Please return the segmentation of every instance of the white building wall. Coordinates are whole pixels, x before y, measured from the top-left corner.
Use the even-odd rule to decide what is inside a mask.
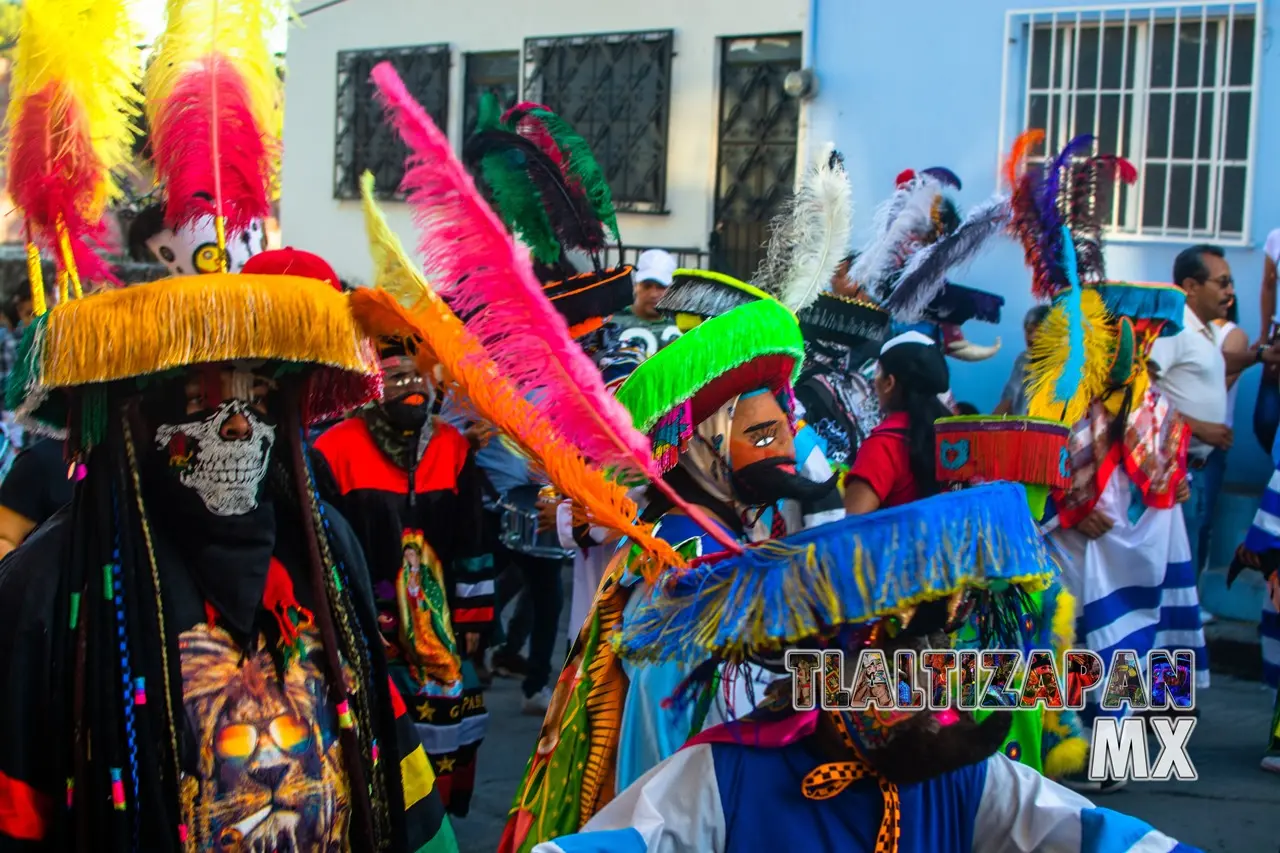
[[[281,218],[284,244],[321,253],[342,276],[366,282],[370,267],[359,203],[333,199],[337,53],[342,50],[440,43],[451,44],[453,60],[449,131],[457,149],[462,129],[464,53],[522,49],[524,38],[667,29],[674,30],[667,174],[667,215],[621,214],[618,223],[625,244],[705,249],[712,225],[718,109],[719,38],[804,31],[809,0],[539,0],[479,0],[445,3],[438,0],[348,0],[289,25]],[[409,247],[417,243],[406,204],[385,202],[388,219]],[[303,12],[311,3],[298,3]]]

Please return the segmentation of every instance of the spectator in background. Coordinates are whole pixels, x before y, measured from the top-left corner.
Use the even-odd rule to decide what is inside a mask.
[[[999,415],[1027,415],[1028,405],[1026,390],[1026,383],[1029,352],[1036,331],[1049,314],[1050,306],[1035,306],[1026,314],[1023,325],[1026,348],[1015,360],[1010,376],[1003,390],[1000,402],[992,414]]]
[[[1264,244],[1264,269],[1260,289],[1260,335],[1257,343],[1269,343],[1271,325],[1276,319],[1276,296],[1278,273],[1280,266],[1280,227],[1269,232]]]
[[[31,533],[71,500],[73,483],[68,465],[64,458],[62,442],[42,437],[18,455],[0,486],[0,559],[17,548]]]
[[[1233,430],[1234,417],[1238,388],[1238,381],[1243,371],[1239,357],[1249,351],[1248,335],[1238,325],[1238,303],[1233,294],[1226,317],[1214,321],[1217,343],[1224,356],[1225,365],[1227,353],[1232,355],[1236,369],[1227,366],[1225,384],[1227,389],[1225,425]],[[1201,477],[1205,483],[1205,523],[1201,531],[1197,551],[1202,562],[1208,559],[1213,519],[1226,470],[1227,451],[1220,448],[1214,448],[1208,456]]]
[[[645,357],[652,355],[678,337],[681,333],[673,321],[658,311],[656,306],[673,282],[678,261],[669,253],[660,249],[648,249],[638,257],[634,275],[634,300],[633,305],[614,315],[612,321],[620,330],[621,345],[642,349]]]
[[[1187,460],[1191,475],[1190,498],[1183,505],[1192,560],[1198,576],[1203,567],[1202,536],[1210,520],[1207,501],[1211,477],[1204,474],[1210,455],[1215,448],[1225,452],[1232,446],[1233,434],[1229,421],[1227,375],[1238,375],[1254,364],[1280,362],[1280,349],[1261,345],[1243,352],[1224,351],[1219,342],[1215,321],[1225,319],[1234,297],[1234,284],[1229,265],[1219,247],[1198,244],[1181,252],[1174,261],[1173,279],[1187,294],[1181,333],[1155,341],[1150,358],[1157,384],[1188,423],[1193,434]]]

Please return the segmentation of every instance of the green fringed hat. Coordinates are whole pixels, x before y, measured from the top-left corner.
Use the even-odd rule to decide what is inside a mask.
[[[668,287],[656,307],[659,311],[673,316],[677,326],[682,332],[687,332],[702,322],[757,300],[772,300],[771,296],[758,288],[727,275],[709,271],[685,269],[679,269],[674,272],[672,285]]]
[[[735,396],[765,388],[785,397],[790,410],[791,385],[797,377],[804,357],[803,341],[795,315],[774,299],[760,299],[703,322],[643,362],[618,389],[617,398],[627,408],[637,429],[651,436],[655,457],[664,471],[673,467],[694,428]]]

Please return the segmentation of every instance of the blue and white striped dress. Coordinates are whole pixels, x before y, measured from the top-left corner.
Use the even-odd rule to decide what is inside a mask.
[[[1260,505],[1245,541],[1245,548],[1259,554],[1280,548],[1280,464],[1278,464],[1263,494]],[[1264,595],[1260,627],[1264,677],[1267,684],[1273,688],[1280,687],[1280,616],[1268,595]]]
[[[1190,650],[1196,654],[1196,684],[1199,689],[1209,685],[1208,658],[1201,619],[1195,572],[1190,561],[1190,548],[1181,508],[1157,509],[1146,507],[1124,470],[1116,468],[1095,507],[1113,521],[1113,529],[1095,541],[1072,529],[1062,529],[1053,519],[1045,530],[1064,556],[1061,581],[1078,600],[1077,643],[1098,653],[1109,668],[1113,652],[1135,651],[1145,666],[1147,653],[1155,649]]]

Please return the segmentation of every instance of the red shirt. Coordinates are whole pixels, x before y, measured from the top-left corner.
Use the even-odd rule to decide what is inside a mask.
[[[883,509],[915,501],[920,495],[910,466],[907,433],[909,418],[905,412],[896,412],[886,416],[878,427],[874,428],[858,449],[848,477],[861,479],[869,485],[880,500]]]

